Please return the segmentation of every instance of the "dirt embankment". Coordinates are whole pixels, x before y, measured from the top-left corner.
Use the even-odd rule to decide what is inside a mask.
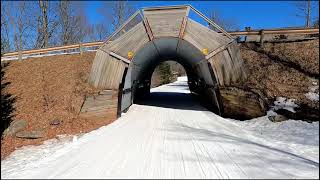
[[[245,82],[231,84],[233,87],[237,87],[243,90],[250,91],[258,94],[265,104],[267,109],[272,106],[277,97],[283,97],[292,99],[296,99],[296,103],[300,106],[295,114],[289,114],[289,118],[293,118],[317,121],[319,117],[319,102],[308,99],[305,94],[309,92],[311,87],[315,85],[319,87],[319,39],[314,40],[297,42],[267,43],[266,42],[264,48],[260,48],[258,44],[250,43],[241,44],[241,54],[247,69],[247,73],[248,77]]]
[[[94,89],[87,84],[88,77],[95,54],[95,52],[82,53],[84,54],[51,56],[36,58],[31,58],[21,61],[11,61],[6,71],[6,80],[11,83],[6,90],[10,93],[14,95],[17,99],[14,105],[16,108],[14,120],[23,120],[27,121],[26,131],[40,130],[44,132],[44,137],[37,139],[22,139],[11,136],[4,137],[1,141],[1,159],[19,147],[30,144],[38,144],[47,139],[54,138],[60,134],[75,134],[87,132],[93,130],[109,123],[116,119],[116,112],[110,112],[110,119],[90,120],[77,117],[86,94],[87,95],[93,95],[98,93],[98,89]],[[57,120],[61,123],[58,125],[49,125],[53,120]]]

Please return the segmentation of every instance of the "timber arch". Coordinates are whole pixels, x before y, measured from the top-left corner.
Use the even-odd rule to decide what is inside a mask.
[[[138,11],[129,18],[116,32],[112,34],[98,50],[93,63],[89,79],[89,83],[97,88],[119,90],[120,94],[119,99],[121,103],[118,104],[120,111],[124,111],[132,104],[135,99],[144,94],[149,93],[151,76],[155,68],[161,61],[170,60],[174,60],[180,63],[185,69],[187,73],[190,90],[200,96],[205,96],[212,106],[212,110],[219,114],[223,113],[223,109],[220,102],[219,86],[224,86],[245,77],[243,69],[243,63],[236,40],[230,35],[191,6],[187,5],[185,6],[175,6],[144,8],[142,12]],[[208,22],[213,28],[209,28],[195,21],[188,17],[190,12],[194,12]]]

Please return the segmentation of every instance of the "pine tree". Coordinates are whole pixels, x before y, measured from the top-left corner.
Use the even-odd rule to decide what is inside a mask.
[[[159,69],[161,80],[161,85],[163,84],[167,84],[171,82],[172,73],[171,72],[170,65],[168,63],[164,62],[163,62],[159,64]]]

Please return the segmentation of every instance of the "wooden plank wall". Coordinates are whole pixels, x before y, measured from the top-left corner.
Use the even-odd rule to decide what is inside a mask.
[[[241,81],[245,79],[246,77],[246,71],[240,54],[240,50],[237,44],[236,43],[232,43],[228,48],[212,57],[208,60],[210,63],[215,73],[217,81],[218,81],[220,86],[227,86],[231,84],[233,82]]]
[[[186,40],[192,44],[200,50],[205,49],[203,48],[208,48],[209,52],[210,52],[218,47],[227,43],[230,41],[228,38],[206,27],[199,23],[192,20],[193,19],[188,18],[188,20],[185,32],[183,39]]]
[[[122,79],[123,72],[124,70],[127,65],[120,60],[110,56],[109,54],[101,50],[97,50],[95,58],[92,67],[89,79],[89,82],[93,85],[98,88],[105,89],[118,89],[120,82]]]
[[[109,55],[108,52],[113,52],[121,56],[126,58],[129,51],[136,53],[149,39],[145,28],[142,21],[128,31],[116,39],[109,43],[104,44],[97,52],[92,68],[90,76],[90,82],[96,87],[106,89],[118,89],[124,69],[127,65],[121,61]],[[246,77],[245,72],[239,50],[235,41],[225,49],[208,60],[210,63],[215,73],[217,80],[221,86],[228,85]],[[178,37],[183,19],[186,15],[187,8],[178,9],[153,9],[144,11],[144,15],[147,19],[150,25],[153,34],[155,38],[171,36],[169,37]],[[206,47],[210,52],[228,43],[230,39],[192,20],[188,18],[183,38],[184,39],[192,44],[201,51]]]
[[[142,22],[139,23],[124,34],[119,37],[110,43],[108,44],[104,44],[101,48],[101,49],[114,52],[119,55],[123,57],[127,58],[127,53],[130,51],[136,53],[140,48],[142,46],[149,41],[148,34],[147,36],[146,30]]]
[[[118,91],[112,90],[103,90],[105,91],[101,91],[98,95],[85,97],[86,98],[80,112],[80,117],[85,118],[91,119],[94,118],[94,119],[101,118],[108,118],[108,119],[112,118],[116,119],[117,117]]]
[[[182,8],[164,9],[160,9],[144,10],[143,13],[145,17],[148,21],[151,28],[153,34],[155,38],[162,37],[179,37],[180,28],[187,11],[187,6],[186,8]]]

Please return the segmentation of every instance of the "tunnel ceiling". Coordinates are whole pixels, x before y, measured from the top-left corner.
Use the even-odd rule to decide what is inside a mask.
[[[151,76],[156,66],[162,61],[171,60],[179,62],[185,69],[189,77],[190,76],[200,74],[205,74],[207,69],[202,69],[198,73],[194,67],[195,67],[199,61],[204,60],[205,58],[204,54],[195,47],[190,43],[184,40],[176,38],[159,38],[149,42],[144,45],[136,54],[132,61],[133,71],[132,73],[133,79],[141,79],[145,78],[149,79]]]
[[[134,14],[108,38],[105,42],[97,51],[92,67],[89,79],[89,83],[96,87],[104,89],[118,89],[124,75],[125,69],[129,67],[130,79],[143,78],[152,74],[154,68],[160,61],[171,60],[178,61],[185,69],[187,73],[204,79],[207,84],[214,85],[214,79],[219,79],[218,83],[223,85],[231,81],[236,81],[242,66],[242,60],[240,55],[234,38],[217,25],[191,6],[168,6],[164,7],[144,8],[142,12],[138,11]],[[198,15],[214,27],[213,30],[193,20],[188,17],[191,11]],[[212,79],[212,72],[208,69],[212,69],[214,76]]]

